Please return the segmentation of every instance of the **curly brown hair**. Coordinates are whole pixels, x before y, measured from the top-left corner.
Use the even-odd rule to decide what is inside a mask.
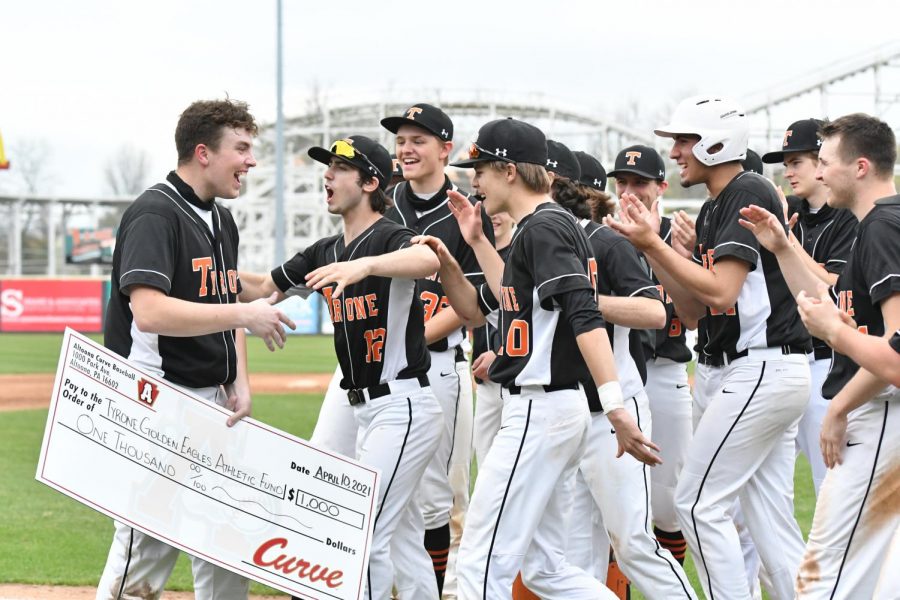
[[[594,221],[598,223],[602,222],[603,217],[613,214],[615,210],[615,205],[610,194],[604,192],[583,184],[578,184],[577,187],[579,193],[584,197],[584,201],[590,208],[590,218]]]
[[[552,181],[550,194],[557,203],[575,215],[578,219],[591,219],[591,210],[582,194],[579,194],[578,185],[565,177],[556,176]]]
[[[180,116],[175,132],[175,140],[179,165],[189,162],[197,145],[203,144],[217,151],[225,128],[244,129],[255,137],[259,130],[252,115],[249,111],[247,103],[226,98],[225,100],[198,101],[191,104]]]

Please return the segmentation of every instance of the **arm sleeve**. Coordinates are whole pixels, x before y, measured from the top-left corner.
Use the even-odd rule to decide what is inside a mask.
[[[168,295],[171,290],[177,255],[176,225],[166,217],[153,213],[145,213],[132,221],[122,237],[121,248],[121,261],[119,281],[119,289],[128,294],[130,285],[145,285],[159,289]]]
[[[307,287],[305,283],[307,274],[320,266],[316,259],[323,240],[321,240],[296,254],[286,262],[271,271],[271,276],[278,289],[285,293],[295,287],[298,294],[304,297],[310,294],[311,289]]]
[[[487,316],[493,312],[499,310],[499,303],[492,291],[487,283],[482,283],[476,287],[478,304],[483,315]]]
[[[595,297],[591,291],[586,289],[572,289],[555,295],[554,298],[561,310],[563,318],[570,323],[575,336],[606,326],[597,305]]]
[[[577,240],[575,236],[579,233],[584,239],[584,232],[574,223],[566,227],[558,227],[549,222],[530,224],[521,239],[538,296],[541,303],[547,310],[551,310],[553,305],[552,298],[569,291],[583,289],[593,293],[593,288],[587,272],[588,256],[580,256],[575,248],[581,247],[586,249],[590,247],[586,239]]]
[[[889,345],[890,345],[892,349],[898,353],[900,353],[900,330],[897,330],[892,336],[889,341]]]
[[[604,268],[608,270],[613,292],[618,296],[627,297],[645,297],[654,298],[662,301],[657,287],[649,276],[638,252],[627,240],[621,239],[612,244],[608,250],[605,263],[597,268]]]
[[[739,225],[739,209],[755,204],[768,210],[777,216],[783,213],[775,211],[774,202],[779,200],[766,197],[758,197],[746,191],[741,191],[736,193],[718,208],[723,211],[719,228],[715,235],[713,262],[717,262],[723,258],[728,257],[738,258],[748,263],[752,272],[755,268],[760,258],[760,247],[757,239],[750,231]],[[772,191],[773,197],[776,192]]]
[[[883,220],[875,220],[866,226],[865,235],[865,241],[861,240],[860,255],[860,263],[863,267],[866,285],[868,285],[873,304],[878,304],[895,293],[900,293],[900,228],[895,223]]]

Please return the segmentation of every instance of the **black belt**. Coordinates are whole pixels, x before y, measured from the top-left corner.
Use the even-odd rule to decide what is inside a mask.
[[[833,352],[831,348],[826,346],[827,347],[816,347],[814,350],[814,356],[815,360],[831,360],[833,357]]]
[[[701,364],[714,367],[722,367],[740,358],[747,357],[750,350],[746,349],[738,352],[728,352],[720,354],[712,355],[701,353],[698,357],[698,362]],[[781,346],[781,352],[784,355],[799,354],[808,354],[808,350],[802,347],[789,344]]]
[[[579,389],[579,384],[578,382],[570,384],[548,385],[541,386],[546,393],[565,390],[575,390]],[[511,395],[521,395],[521,386],[512,385],[505,387]]]
[[[367,388],[352,388],[347,391],[348,401],[351,406],[366,403],[366,391],[370,400],[389,395],[391,391],[389,383],[384,383],[371,386]],[[427,375],[419,375],[415,377],[422,387],[428,387],[429,383]]]

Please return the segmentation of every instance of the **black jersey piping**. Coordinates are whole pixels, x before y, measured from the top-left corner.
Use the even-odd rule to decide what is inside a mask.
[[[885,400],[884,405],[884,414],[882,426],[877,445],[873,461],[872,470],[867,484],[865,493],[860,504],[855,521],[851,530],[835,580],[829,600],[831,600],[835,597],[842,573],[853,538],[862,516],[865,505],[874,479],[886,427],[886,423],[888,418],[889,402]]]
[[[711,470],[716,458],[730,435],[749,405],[762,382],[765,372],[767,362],[763,362],[758,380],[754,388],[743,407],[728,430],[711,458],[697,491],[696,498],[690,510],[692,526],[697,542],[697,549],[706,572],[709,592],[709,600],[715,600],[710,573],[702,548],[695,513],[705,482]]]
[[[488,577],[492,553],[503,512],[512,482],[522,451],[527,435],[529,426],[533,400],[529,398],[525,424],[517,453],[507,483],[498,513],[490,543],[488,550],[484,573],[483,596],[483,600],[488,600],[487,588],[488,582]]]

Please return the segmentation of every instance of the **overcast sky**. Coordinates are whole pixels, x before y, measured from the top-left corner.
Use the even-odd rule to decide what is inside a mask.
[[[314,81],[329,95],[352,97],[353,90],[396,88],[472,88],[538,92],[610,115],[630,99],[652,108],[678,100],[686,92],[715,92],[740,98],[895,40],[900,4],[888,1],[759,1],[753,2],[636,0],[612,3],[598,0],[405,2],[391,0],[325,1],[284,0],[285,114],[302,111],[302,98]],[[193,99],[229,96],[248,101],[259,121],[272,121],[275,115],[275,0],[0,0],[0,126],[9,159],[15,168],[17,146],[44,139],[50,147],[45,192],[66,196],[106,194],[102,167],[124,143],[146,150],[151,156],[154,181],[174,166],[173,130],[179,114]],[[0,171],[0,192],[19,186],[13,170]]]

